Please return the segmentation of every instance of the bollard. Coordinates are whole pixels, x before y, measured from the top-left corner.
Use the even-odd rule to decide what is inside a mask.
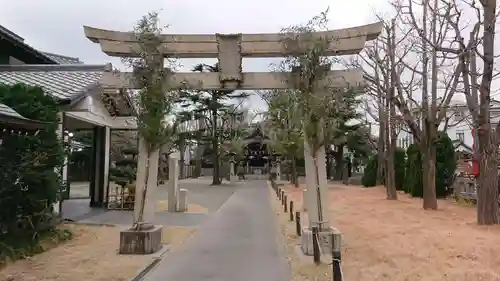
[[[281,200],[281,188],[279,188],[278,191],[278,199]]]
[[[290,201],[289,211],[290,215],[290,221],[293,221],[293,210],[294,202],[292,201]]]
[[[332,263],[333,277],[333,281],[341,281],[343,280],[343,276],[341,268],[341,237],[340,233],[332,233],[331,235],[332,247]]]
[[[284,198],[284,206],[283,204],[284,208],[284,212],[287,213],[288,209],[287,211],[288,207],[287,209],[287,195],[285,195]]]
[[[313,254],[313,259],[315,264],[320,264],[320,253],[318,237],[318,228],[319,227],[315,226],[313,228],[312,226],[312,230]]]
[[[297,236],[301,236],[301,224],[300,213],[298,210],[295,214],[296,228]]]
[[[281,194],[282,206],[284,203],[283,202],[285,194],[284,196],[284,192],[285,193],[283,189],[281,192]]]

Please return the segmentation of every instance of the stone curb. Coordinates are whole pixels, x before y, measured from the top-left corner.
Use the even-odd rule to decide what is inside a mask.
[[[91,222],[87,222],[69,221],[64,221],[64,224],[80,225],[89,226],[97,226],[112,227],[116,227],[119,226],[115,224],[97,223]]]

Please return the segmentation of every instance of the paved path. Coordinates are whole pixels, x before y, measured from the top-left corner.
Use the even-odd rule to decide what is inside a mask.
[[[181,281],[290,281],[290,269],[285,256],[284,246],[278,243],[276,237],[277,228],[275,224],[276,216],[273,212],[269,203],[269,193],[265,181],[250,181],[236,191],[221,208],[202,224],[196,233],[184,246],[180,251],[169,254],[142,280],[149,281],[172,280]]]
[[[84,223],[98,223],[102,224],[131,225],[133,222],[133,211],[106,210],[102,208],[93,208],[89,207],[89,199],[72,199],[63,201],[63,217]],[[191,179],[189,180],[179,180],[179,188],[188,189],[188,200],[190,204],[196,204],[201,206],[207,208],[209,213],[216,212],[240,186],[239,184],[233,186],[229,185],[211,186],[205,179]],[[209,214],[201,213],[171,213],[165,211],[156,213],[154,223],[161,224],[165,226],[176,226],[197,227],[209,217]],[[157,200],[168,200],[167,185],[163,185],[158,188],[156,196]]]

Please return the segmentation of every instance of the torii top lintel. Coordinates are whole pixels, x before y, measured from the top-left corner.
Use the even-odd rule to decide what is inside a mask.
[[[284,48],[283,44],[284,34],[274,33],[276,34],[235,34],[229,35],[217,34],[213,35],[195,34],[164,34],[160,36],[164,47],[163,51],[165,56],[184,58],[218,58],[221,46],[225,45],[233,51],[239,51],[241,57],[282,57],[284,54]],[[366,41],[372,40],[376,39],[381,32],[382,28],[382,22],[377,22],[372,24],[342,29],[320,32],[315,32],[313,36],[319,38],[332,38],[329,48],[325,51],[325,56],[357,54],[363,49]],[[137,39],[133,32],[123,32],[107,30],[84,26],[85,36],[95,43],[99,43],[103,52],[111,56],[134,56],[134,49],[137,49]],[[238,50],[234,50],[235,43],[238,47]]]

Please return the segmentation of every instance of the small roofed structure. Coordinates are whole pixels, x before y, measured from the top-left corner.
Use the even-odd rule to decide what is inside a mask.
[[[29,130],[37,130],[43,128],[46,124],[45,122],[29,119],[21,115],[17,112],[11,108],[5,105],[0,103],[0,129],[2,132],[16,130],[24,130],[22,131]]]
[[[70,140],[74,131],[92,131],[92,144],[86,144],[92,147],[90,169],[88,173],[90,205],[102,207],[107,205],[108,185],[110,160],[109,156],[110,148],[111,130],[135,130],[137,126],[135,108],[130,95],[125,90],[109,89],[102,87],[101,81],[106,72],[114,72],[111,64],[88,65],[76,57],[67,56],[41,51],[27,44],[22,37],[0,25],[0,84],[11,86],[18,84],[42,88],[45,94],[54,98],[60,104],[59,119],[57,133],[62,142],[69,143],[75,150],[79,149],[74,140]],[[36,128],[43,123],[24,118],[11,109],[2,106],[0,111],[0,130],[10,134],[15,133],[27,132],[28,128]],[[68,163],[61,168],[61,178],[67,186],[63,199],[69,197],[70,181],[68,174]],[[58,207],[54,209],[61,211]]]

